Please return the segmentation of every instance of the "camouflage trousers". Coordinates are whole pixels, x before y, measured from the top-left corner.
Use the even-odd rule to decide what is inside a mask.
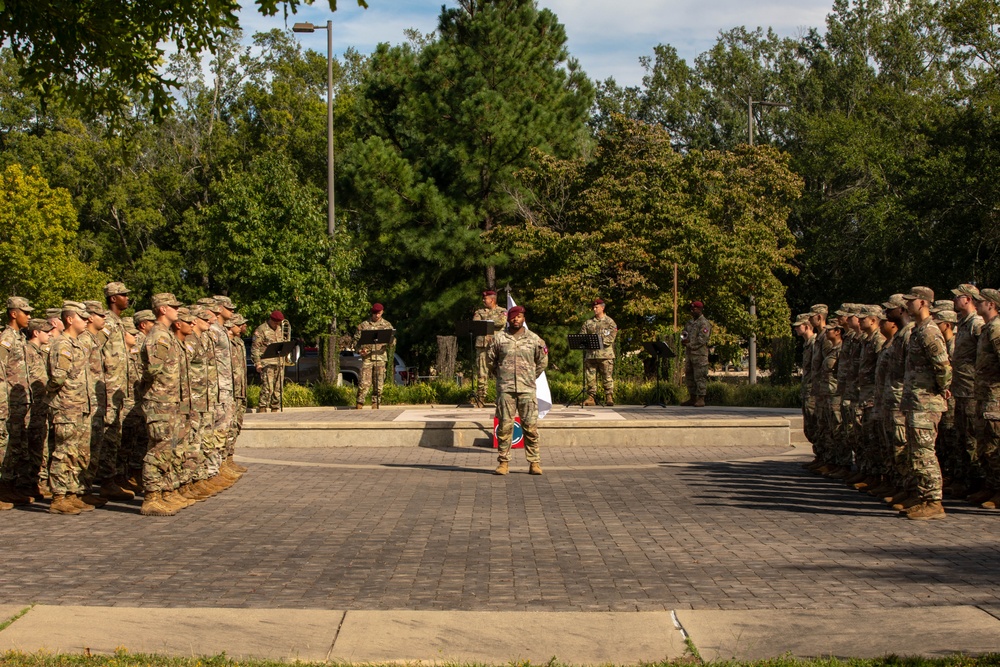
[[[606,399],[614,394],[614,381],[613,377],[614,359],[586,359],[584,362],[584,372],[586,391],[589,397],[595,397],[597,393],[597,380],[598,376],[601,378]]]
[[[842,412],[840,408],[841,399],[838,395],[821,398],[821,422],[823,462],[833,465],[842,465],[844,442],[844,429]]]
[[[985,476],[984,471],[978,459],[976,413],[976,400],[971,397],[955,397],[955,417],[954,421],[955,437],[955,450],[960,459],[955,472],[956,480],[970,486],[977,486],[981,484]]]
[[[54,442],[49,461],[48,482],[52,493],[57,495],[74,494],[83,494],[87,489],[83,476],[90,463],[91,457],[91,438],[90,415],[81,413],[72,413],[54,412],[52,416],[52,426]]]
[[[262,367],[260,374],[261,380],[261,389],[258,404],[258,412],[262,412],[268,410],[277,411],[281,408],[282,400],[282,367],[275,365],[266,365]]]
[[[857,440],[856,459],[860,471],[871,476],[881,476],[887,474],[884,464],[882,438],[881,432],[882,428],[880,411],[876,409],[870,400],[861,405],[860,425],[858,431],[860,435]]]
[[[515,422],[515,417],[520,417],[526,458],[528,462],[540,462],[539,439],[537,426],[538,418],[537,399],[534,391],[513,393],[509,392],[501,392],[497,398],[497,416],[499,420],[497,434],[499,454],[498,461],[503,462],[510,460],[510,453]]]
[[[207,479],[205,450],[207,441],[212,437],[213,413],[209,412],[192,411],[186,415],[187,419],[187,433],[185,438],[177,443],[174,453],[173,464],[173,474],[179,486],[203,479]]]
[[[246,408],[246,401],[245,397],[235,397],[235,407],[232,424],[228,434],[224,459],[234,455],[236,442],[242,430]]]
[[[903,412],[894,408],[886,408],[883,413],[882,420],[884,443],[884,454],[890,477],[895,486],[900,489],[910,488],[912,484],[912,477],[907,454],[906,418]]]
[[[118,468],[123,475],[141,471],[143,467],[143,461],[148,448],[149,441],[145,418],[141,405],[135,405],[128,412],[123,422],[122,429],[122,440],[119,452]]]
[[[143,406],[149,440],[149,445],[143,461],[143,488],[147,491],[169,491],[180,486],[174,474],[175,451],[180,443],[187,437],[188,423],[188,414],[180,412],[180,407],[175,404],[146,402]]]
[[[386,361],[373,361],[365,359],[362,364],[357,397],[357,403],[363,405],[371,392],[374,399],[380,400],[382,393],[386,372]]]
[[[131,406],[121,405],[109,405],[104,418],[104,427],[100,449],[100,459],[97,465],[96,483],[102,484],[123,473],[119,468],[119,456],[123,435],[123,421]]]
[[[935,452],[939,462],[943,478],[950,480],[958,479],[962,466],[962,457],[958,449],[958,442],[956,426],[955,402],[951,399],[948,403],[948,411],[942,414],[938,427],[937,438],[935,446]]]
[[[36,471],[38,481],[47,484],[48,474],[48,464],[51,452],[49,420],[48,410],[43,403],[34,403],[31,408],[27,430],[28,442],[28,453],[32,468]]]
[[[685,361],[685,369],[684,373],[686,386],[690,397],[704,397],[707,393],[708,375],[709,365],[707,357],[692,358],[691,356],[686,356]]]
[[[32,486],[37,483],[38,470],[33,468],[29,449],[27,429],[30,417],[30,404],[10,404],[6,427],[7,438],[5,455],[0,466],[0,481],[17,486]]]
[[[943,488],[941,469],[935,451],[939,423],[943,414],[939,412],[905,411],[906,427],[907,457],[913,482],[911,486],[923,501],[942,501],[942,486]]]
[[[859,411],[855,400],[847,398],[842,398],[840,408],[843,427],[842,434],[842,441],[837,464],[846,467],[850,467],[856,462],[861,428]]]
[[[814,453],[816,453],[815,445],[818,437],[818,418],[816,401],[815,397],[810,395],[802,396],[803,431],[806,438],[813,446]]]
[[[210,444],[206,450],[207,467],[210,477],[218,474],[220,467],[226,456],[228,442],[236,407],[235,400],[230,392],[220,393],[220,402],[214,407],[212,433]]]
[[[1000,405],[995,401],[987,401],[979,400],[976,408],[977,440],[977,452],[980,465],[984,473],[986,485],[990,488],[995,490],[1000,489]]]
[[[493,372],[487,361],[488,352],[488,348],[476,348],[475,352],[476,370],[476,396],[484,403],[488,392],[489,379]]]

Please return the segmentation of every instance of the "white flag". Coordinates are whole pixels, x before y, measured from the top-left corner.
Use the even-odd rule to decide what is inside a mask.
[[[544,372],[536,379],[536,398],[537,402],[539,419],[544,419],[552,407],[552,403],[551,392]],[[517,305],[508,290],[507,295],[507,309],[509,310]],[[528,328],[527,323],[524,328]]]

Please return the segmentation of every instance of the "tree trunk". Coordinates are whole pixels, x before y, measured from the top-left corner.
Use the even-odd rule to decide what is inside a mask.
[[[339,376],[339,350],[337,330],[336,316],[333,316],[330,323],[329,334],[325,336],[320,336],[320,354],[321,352],[320,374],[322,381],[332,384],[338,384]]]
[[[457,336],[437,336],[437,345],[438,349],[436,365],[437,373],[438,378],[448,381],[453,381],[455,377],[457,354]]]

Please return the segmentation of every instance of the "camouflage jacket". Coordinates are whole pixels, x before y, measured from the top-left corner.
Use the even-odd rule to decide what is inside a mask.
[[[506,317],[507,311],[498,305],[491,309],[483,308],[476,310],[473,317],[475,321],[489,320],[494,322],[495,327],[495,331],[502,331],[506,324]],[[474,345],[478,349],[484,349],[489,347],[493,341],[493,335],[488,336],[476,336]]]
[[[817,349],[817,344],[819,340],[819,336],[815,335],[803,341],[802,370],[802,375],[800,391],[800,396],[804,399],[809,396],[813,395],[813,356]]]
[[[231,362],[233,370],[233,396],[237,399],[245,399],[247,395],[247,383],[246,348],[242,339],[238,336],[230,336],[230,346]]]
[[[192,410],[203,413],[212,411],[217,404],[219,391],[215,364],[214,343],[209,331],[201,334],[191,334],[185,338],[184,343],[187,353],[187,361]]]
[[[613,319],[606,315],[600,319],[594,317],[586,321],[581,329],[581,334],[596,334],[601,342],[602,348],[595,350],[585,350],[584,359],[615,359],[614,344],[618,330],[617,326]]]
[[[875,386],[873,399],[876,409],[880,409],[884,406],[888,380],[888,369],[892,353],[893,337],[885,341],[877,356],[875,374]]]
[[[139,404],[142,399],[144,390],[142,364],[142,351],[146,336],[140,332],[135,335],[136,342],[129,350],[130,376],[133,385],[132,404]]]
[[[817,396],[824,395],[823,384],[823,367],[825,358],[832,348],[832,344],[827,339],[824,333],[821,332],[815,335],[816,341],[813,356],[812,383],[812,395]]]
[[[953,374],[952,391],[956,398],[971,398],[975,396],[976,367],[977,358],[978,340],[984,325],[983,319],[978,315],[974,313],[965,317],[957,323],[955,333],[952,360]]]
[[[857,348],[857,335],[851,330],[844,329],[840,353],[837,366],[837,388],[834,393],[841,396],[845,399],[850,400],[851,398],[850,391],[853,387],[854,381],[852,374],[853,367],[852,360]]]
[[[156,417],[160,414],[173,412],[182,406],[182,396],[181,375],[186,361],[184,348],[170,329],[157,322],[149,333],[141,352],[144,378],[143,409],[149,421],[157,421]]]
[[[94,334],[86,330],[79,335],[78,339],[88,350],[91,397],[92,405],[97,412],[102,413],[106,409],[107,394],[102,355],[102,348],[108,337],[103,332]]]
[[[42,347],[28,342],[25,348],[28,374],[31,391],[32,405],[38,406],[44,403],[46,398],[46,389],[48,381],[48,351]]]
[[[355,350],[367,361],[373,361],[388,362],[388,345],[361,345],[359,348],[359,343],[362,331],[368,330],[387,329],[393,329],[392,324],[383,318],[376,322],[368,319],[360,323],[353,339],[353,345]]]
[[[886,361],[886,382],[883,397],[883,408],[890,410],[899,410],[902,401],[907,352],[911,335],[914,327],[913,322],[909,322],[898,330],[891,341],[891,350]]]
[[[24,405],[32,403],[30,379],[27,365],[26,350],[27,343],[24,333],[8,325],[0,335],[0,368],[4,368],[4,375],[6,382],[7,403],[17,405]]]
[[[281,341],[282,337],[281,328],[273,329],[266,322],[257,327],[252,336],[251,355],[255,367],[279,366],[284,362],[279,358],[262,359],[261,355],[270,344]]]
[[[885,338],[878,329],[868,334],[863,334],[860,338],[860,350],[857,376],[858,400],[865,407],[873,407],[875,403],[875,397],[878,390],[876,379],[877,364],[880,353],[886,343]]]
[[[505,393],[518,393],[533,392],[536,387],[536,379],[546,370],[548,363],[548,349],[541,338],[523,326],[517,335],[512,335],[506,331],[498,332],[487,354],[488,365],[496,369],[497,391]]]
[[[979,337],[975,371],[975,398],[980,401],[995,402],[1000,401],[1000,317],[996,317],[984,324]],[[997,412],[996,406],[989,411]]]
[[[821,377],[819,385],[819,395],[826,397],[838,395],[838,380],[839,362],[843,347],[843,342],[835,344],[831,343],[830,347],[824,349],[823,362],[821,368]]]
[[[711,336],[712,326],[708,319],[702,314],[696,319],[689,320],[682,331],[686,340],[685,349],[685,354],[693,360],[707,362],[709,354],[709,343]]]
[[[212,340],[213,344],[212,350],[215,357],[215,366],[217,370],[217,382],[220,397],[227,397],[232,395],[234,382],[234,372],[230,347],[230,338],[225,328],[217,321],[211,325],[208,333]]]
[[[132,377],[123,325],[120,318],[113,312],[108,311],[104,330],[108,337],[101,349],[103,368],[103,374],[107,396],[108,405],[119,407],[123,406],[126,398],[132,398],[134,378]]]
[[[47,400],[54,423],[74,423],[83,415],[91,414],[93,410],[90,373],[90,349],[78,338],[62,335],[52,344],[48,358],[48,371]]]
[[[904,411],[931,412],[946,412],[948,407],[943,393],[950,388],[952,372],[943,333],[929,316],[926,320],[915,326],[910,336],[906,356],[903,395],[901,407]]]

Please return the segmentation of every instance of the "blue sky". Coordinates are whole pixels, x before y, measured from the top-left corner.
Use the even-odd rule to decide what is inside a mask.
[[[651,54],[653,47],[660,43],[672,44],[688,62],[712,45],[719,32],[739,25],[772,27],[782,36],[796,36],[810,27],[822,28],[833,0],[596,0],[539,0],[539,5],[551,9],[566,27],[570,51],[591,78],[602,80],[612,75],[620,84],[640,84],[643,71],[638,62],[640,56]],[[404,41],[404,29],[413,28],[425,33],[435,30],[442,5],[455,6],[454,0],[369,0],[369,10],[356,6],[356,0],[338,0],[338,12],[330,13],[327,0],[315,0],[314,6],[307,6],[288,18],[288,27],[297,20],[323,24],[328,20],[334,21],[334,54],[340,54],[349,46],[367,54],[380,42],[398,43]],[[264,17],[258,14],[250,0],[245,0],[241,23],[246,34],[285,27],[284,16]],[[326,33],[299,34],[303,46],[326,53]]]

